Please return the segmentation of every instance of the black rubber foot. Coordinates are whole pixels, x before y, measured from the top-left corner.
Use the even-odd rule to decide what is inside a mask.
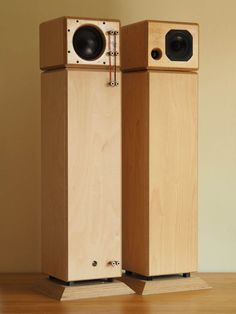
[[[63,285],[70,286],[76,285],[74,284],[77,282],[71,281],[67,281],[69,282],[61,280],[52,276],[49,276],[49,279]]]
[[[189,273],[183,273],[183,277],[187,278],[191,277],[191,274]]]
[[[80,284],[84,282],[84,283],[87,282],[85,283],[92,282],[102,282],[100,283],[107,282],[113,282],[113,278],[108,278],[100,279],[90,280],[74,281],[64,281],[54,277],[53,276],[49,276],[49,280],[56,282],[62,285],[69,286],[75,286]]]

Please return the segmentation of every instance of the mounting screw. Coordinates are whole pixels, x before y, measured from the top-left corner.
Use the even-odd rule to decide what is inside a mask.
[[[93,261],[92,264],[93,267],[96,267],[98,263],[96,262],[98,261]]]

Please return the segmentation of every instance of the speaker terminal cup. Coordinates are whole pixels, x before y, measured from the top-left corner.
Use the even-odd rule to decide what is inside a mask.
[[[112,87],[119,86],[119,82],[117,81],[111,81],[107,84]]]
[[[118,56],[119,54],[119,52],[117,51],[108,51],[107,54],[109,56]]]
[[[108,49],[107,53],[109,61],[109,81],[108,86],[115,87],[119,86],[119,82],[117,80],[117,57],[119,54],[119,47],[117,50],[117,35],[120,33],[116,30],[111,30],[107,32],[108,36]],[[113,38],[113,41],[110,39]]]
[[[111,30],[107,32],[109,35],[115,35],[115,36],[119,34],[119,33],[120,32]]]
[[[115,267],[120,265],[120,262],[118,261],[109,261],[111,262],[107,263],[113,267]]]

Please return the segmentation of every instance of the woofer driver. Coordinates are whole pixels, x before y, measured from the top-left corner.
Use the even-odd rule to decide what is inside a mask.
[[[106,43],[105,42],[105,38],[103,34],[97,27],[90,25],[86,25],[79,27],[75,32],[73,38],[73,46],[75,51],[80,58],[90,61],[91,60],[95,60],[99,58],[102,54],[104,52]]]
[[[188,61],[193,55],[193,40],[192,36],[189,31],[185,30],[175,30],[171,29],[166,35],[165,41],[166,45],[166,54],[169,59],[173,61]]]

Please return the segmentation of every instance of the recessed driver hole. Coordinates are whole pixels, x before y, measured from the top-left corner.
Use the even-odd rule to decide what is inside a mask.
[[[161,59],[162,55],[162,53],[161,49],[157,48],[155,48],[151,51],[151,55],[154,60],[158,60]]]

